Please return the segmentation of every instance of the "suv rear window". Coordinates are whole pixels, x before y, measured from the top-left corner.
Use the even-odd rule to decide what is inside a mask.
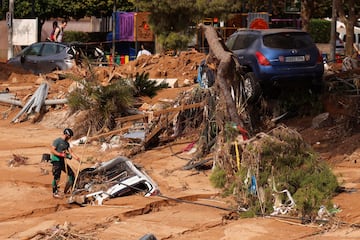
[[[247,48],[256,40],[257,36],[255,35],[245,34],[247,35],[239,34],[237,35],[236,35],[232,38],[228,40],[227,45],[228,46],[230,50],[236,50],[245,49]]]
[[[288,32],[286,33],[279,33],[267,35],[263,36],[263,41],[264,45],[270,48],[294,49],[296,49],[305,48],[313,45],[313,42],[309,34],[303,33],[298,33],[294,32],[290,33]]]

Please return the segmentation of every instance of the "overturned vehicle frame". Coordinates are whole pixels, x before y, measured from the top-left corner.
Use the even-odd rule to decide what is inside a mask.
[[[86,168],[80,171],[72,196],[69,199],[69,203],[85,204],[89,203],[101,205],[105,199],[129,195],[140,192],[145,192],[144,196],[152,196],[160,194],[158,186],[146,173],[132,163],[130,159],[120,156],[113,159],[90,168]]]

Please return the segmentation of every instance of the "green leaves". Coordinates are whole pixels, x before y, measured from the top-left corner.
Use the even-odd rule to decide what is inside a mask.
[[[111,84],[104,86],[98,85],[95,79],[89,79],[80,82],[81,86],[71,93],[68,97],[68,103],[73,112],[80,110],[87,110],[90,112],[88,121],[95,123],[98,129],[105,127],[112,130],[116,125],[115,118],[126,114],[126,110],[130,108],[134,100],[130,86],[124,80],[120,79]]]
[[[134,82],[134,94],[136,97],[143,96],[149,96],[150,98],[154,97],[157,93],[157,91],[163,88],[167,88],[169,84],[160,83],[162,84],[157,84],[157,82],[152,80],[149,80],[149,73],[142,72],[141,74],[137,73],[136,74]]]
[[[102,0],[81,0],[77,1],[69,0],[35,0],[31,1],[25,0],[16,0],[14,6],[15,17],[20,18],[37,17],[42,20],[46,20],[52,18],[71,18],[78,19],[82,18],[86,16],[111,16],[113,9],[114,0],[100,1]],[[116,9],[119,11],[135,11],[134,5],[130,2],[126,0],[116,0]],[[8,3],[4,3],[3,12],[8,11]]]

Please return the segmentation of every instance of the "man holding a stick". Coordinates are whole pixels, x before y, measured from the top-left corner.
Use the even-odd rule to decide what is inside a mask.
[[[73,157],[80,162],[80,159],[72,150],[68,141],[74,135],[73,131],[69,128],[65,128],[62,136],[54,140],[50,150],[51,154],[52,171],[53,175],[52,188],[53,193],[53,197],[58,198],[62,198],[58,191],[58,184],[60,180],[61,171],[63,171],[68,175],[68,179],[64,188],[64,194],[68,193],[74,182],[75,177],[73,171],[70,166],[66,163],[66,159],[72,159]]]

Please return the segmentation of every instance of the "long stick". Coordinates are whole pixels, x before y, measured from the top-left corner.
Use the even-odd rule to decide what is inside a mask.
[[[68,168],[67,159],[65,156],[64,159],[65,171],[67,178],[68,176]]]
[[[85,150],[85,148],[89,138],[89,135],[91,127],[89,125],[88,131],[86,137],[86,141],[85,139],[83,150],[81,155],[80,156],[79,164],[78,167],[75,178],[72,188],[71,193],[74,191],[77,180],[80,170],[80,168],[82,161],[81,159],[83,158]]]
[[[237,140],[234,141],[235,149],[236,157],[237,167],[238,169],[236,170],[240,171],[240,158],[238,145]]]

